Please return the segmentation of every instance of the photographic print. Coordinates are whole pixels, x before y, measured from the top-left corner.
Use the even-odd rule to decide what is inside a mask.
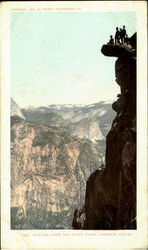
[[[10,135],[10,173],[10,226],[9,230],[14,234],[18,232],[32,232],[36,230],[44,232],[80,232],[84,233],[105,231],[116,232],[137,232],[137,204],[137,79],[137,52],[139,48],[137,44],[137,12],[133,9],[116,11],[95,9],[95,5],[90,9],[86,10],[84,4],[66,5],[66,2],[59,4],[53,3],[44,8],[39,5],[12,5],[9,17],[10,73],[9,95]]]
[[[136,102],[136,20],[135,13],[81,13],[49,12],[23,12],[11,12],[11,91],[12,95],[11,104],[11,229],[69,229],[73,228],[78,229],[119,229],[136,228]],[[117,57],[115,73],[117,79],[115,83],[113,59]],[[100,51],[104,43],[102,52],[113,58],[105,58]],[[112,100],[115,95],[119,94],[118,100],[112,104]],[[111,33],[113,41],[108,41]],[[120,86],[118,92],[116,85]],[[116,31],[116,26],[120,29]]]

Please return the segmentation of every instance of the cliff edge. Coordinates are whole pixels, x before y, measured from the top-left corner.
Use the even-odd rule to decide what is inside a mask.
[[[116,81],[120,86],[121,92],[118,96],[118,100],[113,103],[112,107],[116,112],[117,114],[112,124],[111,129],[106,138],[106,167],[100,171],[98,170],[93,173],[88,179],[86,187],[85,212],[86,219],[84,224],[83,229],[136,229],[136,33],[130,39],[130,47],[125,45],[103,45],[101,52],[106,56],[113,56],[118,58],[115,64],[115,73]]]

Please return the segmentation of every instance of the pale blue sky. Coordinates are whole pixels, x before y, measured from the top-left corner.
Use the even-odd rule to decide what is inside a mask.
[[[101,101],[112,100],[116,100],[116,96],[120,91],[118,86],[115,81],[114,70],[114,62],[117,59],[103,56],[100,51],[103,44],[108,42],[109,37],[112,33],[114,35],[116,26],[120,27],[124,24],[130,37],[136,30],[136,17],[134,12],[112,12],[108,13],[94,12],[21,12],[11,13],[11,95],[14,99],[21,107],[46,105],[55,104],[87,104]]]

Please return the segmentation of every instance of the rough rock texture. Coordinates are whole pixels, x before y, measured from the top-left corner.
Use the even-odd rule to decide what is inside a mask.
[[[11,119],[11,229],[48,229],[71,228],[73,214],[76,206],[79,208],[83,206],[85,201],[85,193],[86,181],[92,172],[101,165],[100,158],[100,152],[91,141],[82,140],[58,128],[49,127],[38,124],[27,122],[20,117],[14,115]]]
[[[109,56],[116,56],[118,58],[115,64],[115,70],[116,82],[121,86],[121,92],[117,101],[112,106],[117,113],[116,117],[113,122],[112,127],[107,136],[106,147],[106,166],[102,171],[97,170],[90,176],[87,182],[85,206],[86,219],[84,229],[136,229],[136,48],[136,38],[135,34],[132,38],[132,48],[119,45],[111,46],[113,45],[104,45],[102,48],[102,54]]]

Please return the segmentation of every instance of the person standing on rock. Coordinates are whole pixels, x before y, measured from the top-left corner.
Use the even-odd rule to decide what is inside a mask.
[[[119,42],[120,36],[120,30],[119,32],[118,27],[116,27],[115,40],[115,44],[120,44],[120,40]]]
[[[125,42],[126,30],[124,25],[122,31],[123,43]]]
[[[121,44],[123,44],[123,29],[120,28],[120,36]]]

